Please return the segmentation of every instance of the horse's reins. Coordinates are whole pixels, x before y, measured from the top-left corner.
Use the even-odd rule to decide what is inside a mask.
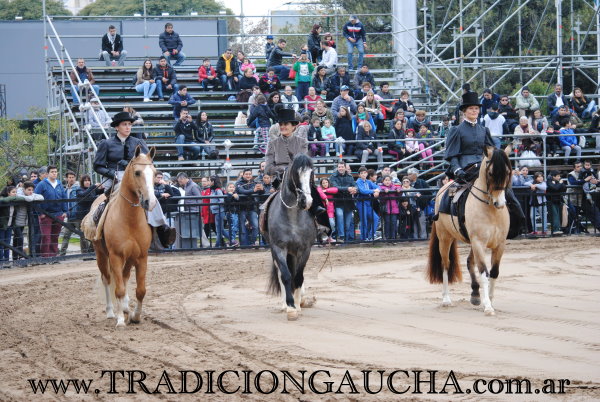
[[[291,175],[290,177],[293,184],[295,188],[296,194],[295,199],[296,197],[296,204],[292,206],[287,205],[284,200],[282,195],[283,191],[283,188],[281,192],[280,190],[279,196],[282,203],[286,208],[291,209],[299,206],[299,198],[298,193],[300,193],[304,194],[304,191],[300,188],[299,188],[295,182],[293,175],[290,174],[288,169],[284,175],[284,177],[282,181],[282,186],[285,179],[286,175]]]
[[[479,188],[473,184],[471,187],[477,190],[483,194],[488,197],[487,201],[480,198],[473,192],[470,193],[478,200],[483,203],[487,205],[492,205],[492,198],[489,190],[490,186],[488,180],[486,180],[487,187],[486,191],[483,190]],[[491,161],[487,160],[486,163],[487,167],[486,168],[486,175],[487,175],[489,167]],[[507,187],[506,186],[501,188],[500,187],[499,191],[505,191]]]

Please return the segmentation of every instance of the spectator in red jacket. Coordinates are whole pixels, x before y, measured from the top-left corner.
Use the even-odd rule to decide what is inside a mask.
[[[202,66],[199,67],[198,72],[198,80],[201,84],[203,92],[208,90],[208,85],[211,85],[213,90],[217,90],[221,87],[221,83],[217,76],[216,70],[212,67],[210,63],[210,59],[206,58],[203,62]]]

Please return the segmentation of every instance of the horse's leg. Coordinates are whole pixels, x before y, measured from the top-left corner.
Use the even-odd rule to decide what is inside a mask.
[[[123,282],[123,275],[124,259],[120,256],[113,254],[109,255],[110,261],[110,266],[112,274],[112,278],[115,282],[115,296],[117,300],[116,312],[117,320],[117,327],[120,328],[124,327],[125,323],[123,309],[125,293],[125,288]]]
[[[472,305],[478,306],[481,302],[479,290],[480,287],[474,267],[474,257],[472,247],[469,254],[467,261],[467,265],[468,269],[471,279],[471,285],[472,291],[470,300]]]
[[[292,292],[292,278],[287,263],[287,251],[282,249],[275,245],[271,246],[273,260],[275,260],[279,269],[279,273],[280,283],[282,284],[285,291],[285,299],[287,316],[288,320],[296,320],[298,317],[298,313],[294,305],[294,300]]]
[[[113,304],[112,302],[112,298],[110,294],[110,284],[111,278],[109,262],[108,256],[104,253],[99,244],[95,244],[96,256],[97,260],[97,264],[101,273],[101,277],[103,284],[105,293],[106,301],[106,306],[105,310],[107,318],[111,319],[115,317]]]
[[[450,264],[450,256],[449,258],[450,249],[453,239],[449,234],[445,236],[439,236],[439,249],[442,261],[443,274],[443,283],[442,302],[442,306],[447,307],[452,305],[451,299],[449,293],[449,281],[448,272]]]
[[[499,267],[501,259],[503,255],[505,245],[503,241],[498,247],[492,250],[492,268],[490,272],[490,289],[489,293],[490,301],[493,301],[495,285],[496,280],[499,274]]]
[[[483,299],[484,313],[487,315],[494,315],[495,313],[490,301],[489,292],[489,274],[485,260],[485,249],[483,244],[479,241],[474,241],[470,244],[472,244],[472,250],[475,258],[475,262],[479,270],[482,290],[483,295]]]
[[[304,289],[304,276],[303,274],[305,267],[310,255],[310,247],[303,252],[301,256],[297,258],[296,265],[296,277],[294,281],[294,284],[296,288],[294,294],[294,300],[296,308],[300,313],[303,301]]]
[[[130,313],[130,309],[129,305],[130,299],[128,294],[127,287],[131,272],[131,267],[132,269],[133,264],[128,261],[125,264],[123,271],[123,282],[125,290],[125,294],[123,302],[123,312],[129,315]]]
[[[133,314],[129,316],[130,323],[139,323],[141,318],[142,306],[143,300],[145,296],[146,292],[146,288],[145,283],[147,268],[147,255],[144,259],[144,257],[139,258],[135,265],[136,269],[136,296],[137,302]]]

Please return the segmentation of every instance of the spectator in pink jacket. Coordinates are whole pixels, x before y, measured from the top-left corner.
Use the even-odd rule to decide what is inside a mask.
[[[398,198],[400,196],[401,186],[393,184],[391,176],[384,176],[380,185],[380,207],[384,222],[384,239],[388,240],[397,238],[397,230],[399,209]]]
[[[335,230],[335,210],[333,198],[335,196],[333,195],[338,193],[338,188],[330,186],[330,182],[328,178],[322,178],[320,181],[320,185],[317,189],[326,207],[329,220],[332,230],[330,234]],[[334,241],[330,235],[328,241],[330,242]]]

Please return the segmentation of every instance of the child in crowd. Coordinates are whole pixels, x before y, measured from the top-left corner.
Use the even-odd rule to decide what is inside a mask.
[[[564,164],[566,165],[569,164],[569,158],[573,150],[576,152],[577,160],[581,157],[581,152],[582,148],[579,146],[577,138],[572,128],[570,120],[565,118],[561,122],[561,126],[559,139],[561,148],[564,150],[565,154]]]
[[[399,208],[397,199],[400,187],[394,184],[390,175],[384,176],[380,185],[380,207],[384,222],[383,229],[384,239],[388,240],[397,238],[397,232]]]
[[[547,183],[547,188],[546,192],[547,196],[547,203],[551,227],[551,234],[556,235],[562,234],[561,227],[562,209],[563,199],[562,194],[566,193],[566,185],[561,180],[561,176],[559,171],[554,170],[550,172]]]
[[[547,185],[541,172],[536,172],[534,175],[534,180],[530,187],[532,191],[530,199],[530,204],[531,208],[530,212],[531,216],[531,222],[533,230],[532,234],[535,235],[539,234],[546,235],[547,220],[546,215],[546,196],[545,196]],[[541,231],[537,232],[537,227],[536,218],[538,215],[541,219]]]
[[[203,205],[201,208],[201,215],[203,226],[204,231],[207,238],[210,238],[211,229],[214,229],[214,216],[211,211],[210,205],[211,199],[209,198],[205,198],[200,201]],[[210,179],[207,177],[202,177],[200,189],[201,189],[201,196],[206,197],[211,195],[211,188]]]
[[[325,156],[325,144],[320,142],[323,141],[320,123],[320,118],[316,117],[311,121],[311,127],[309,128],[308,135],[307,139],[309,142],[310,149],[313,156]]]
[[[210,206],[210,211],[213,217],[216,237],[215,247],[222,247],[226,245],[223,240],[224,234],[224,223],[225,217],[224,198],[209,198]],[[217,176],[211,176],[209,180],[210,189],[210,196],[223,196],[222,186],[220,178]]]
[[[235,183],[229,182],[227,185],[227,187],[225,195],[224,208],[229,228],[228,232],[229,244],[231,247],[235,247],[239,246],[239,242],[236,239],[238,235],[239,229],[239,196],[236,191]]]
[[[249,58],[244,58],[240,71],[245,71],[249,68],[252,69],[254,78],[257,80],[259,79],[258,73],[257,75],[256,72],[256,67],[251,61]]]
[[[335,230],[335,215],[334,194],[338,194],[338,188],[330,186],[330,182],[328,178],[322,178],[320,181],[320,185],[317,189],[326,207],[329,220],[331,228],[331,232],[328,240],[329,242],[333,241],[332,235]]]
[[[418,153],[422,148],[422,144],[419,143],[419,141],[415,140],[415,134],[414,129],[407,129],[406,132],[405,146],[407,155],[414,155]]]
[[[429,167],[433,167],[432,149],[425,149],[433,145],[433,141],[421,141],[419,144],[420,149],[423,149],[421,156],[422,160],[426,160],[429,161]],[[433,133],[428,129],[426,125],[422,125],[419,127],[418,138],[423,139],[431,138]]]
[[[272,52],[273,51],[275,47],[273,35],[267,35],[266,39],[265,48],[265,59],[268,61]]]
[[[415,226],[415,221],[419,218],[416,218],[416,212],[414,206],[412,206],[407,198],[402,198],[400,199],[398,223],[399,232],[398,237],[401,239],[411,239],[414,237],[414,233],[413,229]]]
[[[379,197],[380,189],[376,184],[369,179],[369,172],[364,166],[359,169],[359,178],[356,182],[358,193],[358,199],[356,202],[356,207],[359,213],[361,240],[366,241],[372,241],[374,238],[376,226],[375,212],[372,207],[373,199]]]
[[[328,118],[324,120],[324,125],[321,129],[321,135],[324,141],[336,141],[336,136],[335,127],[332,126],[332,121]],[[338,157],[340,154],[340,145],[336,143],[336,144],[328,142],[325,145],[325,155],[330,155],[330,148],[335,145],[336,153]]]
[[[17,196],[17,191],[15,186],[6,186],[0,194],[0,241],[10,246],[14,225],[15,227],[17,206],[13,205],[4,205],[6,204],[16,202],[24,199]],[[10,248],[0,245],[0,266],[4,263],[9,262],[10,256]]]

